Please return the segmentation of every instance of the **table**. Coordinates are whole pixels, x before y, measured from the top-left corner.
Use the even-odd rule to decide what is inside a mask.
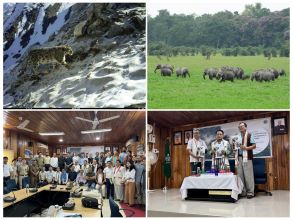
[[[66,202],[70,196],[70,193],[78,187],[73,187],[73,189],[69,191],[67,190],[65,185],[59,185],[54,189],[50,189],[51,184],[46,186],[40,187],[37,192],[34,193],[26,192],[26,189],[22,189],[14,192],[16,200],[12,203],[3,202],[4,212],[4,217],[11,216],[18,217],[22,217],[27,214],[29,214],[34,210],[48,207],[55,204],[62,205]],[[78,213],[85,217],[101,217],[101,210],[88,208],[83,207],[81,201],[82,198],[74,198],[75,206],[74,210],[63,210],[64,213]],[[9,195],[13,196],[11,192]]]
[[[243,188],[243,184],[240,178],[232,173],[219,173],[217,177],[213,174],[203,174],[197,177],[193,176],[185,177],[180,189],[182,199],[189,199],[210,200],[226,201],[234,202],[238,200],[238,195],[242,193]]]

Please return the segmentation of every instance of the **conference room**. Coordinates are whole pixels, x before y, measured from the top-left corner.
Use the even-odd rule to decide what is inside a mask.
[[[149,111],[147,120],[148,172],[148,217],[289,217],[290,209],[290,157],[289,136],[290,130],[289,123],[290,119],[289,111]]]
[[[145,111],[139,110],[135,111],[119,110],[106,111],[100,110],[98,111],[4,111],[3,126],[3,212],[4,217],[145,217],[146,188],[145,155]]]

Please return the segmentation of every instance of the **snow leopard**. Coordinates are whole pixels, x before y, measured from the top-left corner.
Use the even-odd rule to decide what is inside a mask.
[[[25,71],[29,67],[35,75],[36,71],[41,64],[61,64],[66,66],[67,67],[66,59],[66,55],[73,55],[73,51],[71,47],[66,45],[62,45],[58,46],[50,47],[46,47],[35,49],[33,49],[28,53],[24,67]]]

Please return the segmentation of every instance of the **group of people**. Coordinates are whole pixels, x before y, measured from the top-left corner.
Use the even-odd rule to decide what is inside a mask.
[[[252,161],[253,157],[253,151],[256,147],[256,145],[253,134],[247,131],[247,124],[244,122],[240,122],[238,128],[240,133],[233,139],[233,143],[231,145],[228,140],[224,140],[224,131],[220,129],[216,131],[216,140],[211,143],[211,147],[208,151],[206,144],[204,140],[200,139],[200,129],[195,129],[193,134],[193,138],[188,140],[187,148],[190,158],[190,164],[192,172],[196,172],[197,168],[204,169],[204,162],[205,154],[209,153],[212,157],[212,168],[223,169],[229,166],[229,162],[228,157],[231,153],[235,153],[235,167],[239,176],[243,183],[244,187],[241,196],[245,196],[249,199],[254,197],[254,182],[253,165]]]
[[[112,152],[102,153],[97,152],[94,158],[91,153],[68,153],[64,156],[62,152],[58,157],[54,152],[51,158],[48,151],[44,157],[41,152],[35,156],[31,155],[29,160],[19,157],[13,161],[11,165],[8,162],[8,158],[4,156],[4,186],[6,185],[6,181],[13,178],[20,189],[27,187],[23,185],[23,178],[29,178],[29,187],[38,187],[50,184],[58,184],[65,185],[73,183],[80,185],[86,185],[90,188],[99,190],[104,198],[111,196],[117,201],[128,203],[130,207],[136,204],[145,205],[145,191],[146,187],[145,176],[145,160],[144,156],[140,156],[132,155],[132,151],[127,151],[124,146],[119,154],[117,149]]]

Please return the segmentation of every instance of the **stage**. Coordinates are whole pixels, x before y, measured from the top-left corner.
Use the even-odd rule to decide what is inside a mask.
[[[206,201],[189,201],[181,199],[180,189],[170,189],[165,193],[160,189],[148,193],[148,217],[289,217],[290,209],[289,205],[290,203],[290,191],[284,191],[280,190],[276,191],[271,191],[274,196],[267,196],[263,193],[258,193],[257,196],[251,199],[243,198],[234,203]]]

